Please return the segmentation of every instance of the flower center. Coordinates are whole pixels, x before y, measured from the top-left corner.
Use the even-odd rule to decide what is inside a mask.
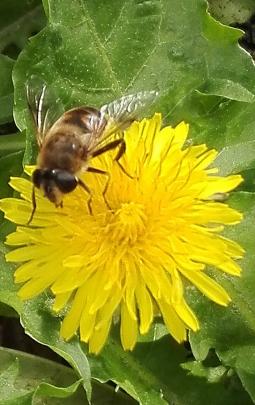
[[[147,215],[145,214],[144,205],[133,202],[127,203],[122,203],[119,209],[115,211],[115,212],[111,220],[106,229],[106,232],[111,241],[120,244],[127,244],[131,245],[135,243],[140,236],[144,235],[145,227],[146,229]]]

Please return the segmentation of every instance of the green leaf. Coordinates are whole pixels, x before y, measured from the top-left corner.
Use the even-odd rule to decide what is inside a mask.
[[[221,96],[227,99],[233,100],[250,103],[254,101],[254,94],[249,91],[240,84],[228,79],[212,79],[207,82],[205,82],[203,86],[198,90],[199,93],[207,95]]]
[[[254,192],[255,190],[255,169],[253,168],[245,170],[241,173],[245,179],[245,183],[244,181],[239,187],[239,191],[243,191]],[[253,167],[253,162],[252,165]]]
[[[205,403],[213,405],[227,404],[231,405],[244,403],[248,405],[251,401],[242,389],[240,382],[236,384],[230,375],[221,380],[218,372],[218,382],[215,377],[213,382],[208,383],[203,376],[196,376],[188,374],[183,368],[183,363],[187,361],[190,353],[181,345],[179,345],[169,337],[162,325],[156,324],[152,330],[137,345],[133,352],[124,352],[120,345],[117,330],[103,351],[99,356],[90,356],[90,362],[93,376],[101,381],[107,381],[109,378],[122,387],[141,404],[152,405],[156,404],[197,405],[201,405]]]
[[[24,82],[33,74],[44,77],[48,84],[54,88],[66,108],[82,104],[88,104],[99,106],[125,93],[130,93],[145,89],[158,89],[161,96],[155,108],[163,113],[165,118],[174,124],[184,119],[191,124],[191,135],[198,142],[206,141],[209,145],[221,148],[238,142],[241,133],[242,142],[251,140],[249,135],[254,129],[253,111],[254,83],[254,66],[250,57],[237,46],[241,31],[221,25],[206,13],[206,1],[197,0],[191,4],[188,0],[182,0],[175,7],[175,0],[159,2],[159,0],[135,2],[135,0],[121,1],[116,4],[108,2],[106,7],[100,7],[99,0],[74,0],[70,6],[68,2],[68,13],[65,12],[65,2],[58,0],[53,2],[49,0],[45,5],[49,19],[47,27],[29,43],[18,59],[14,73],[16,107],[15,112],[16,123],[21,130],[28,128],[28,142],[25,161],[35,162],[34,133],[26,108]],[[205,91],[207,96],[198,92]]]
[[[222,380],[222,376],[223,378],[225,374],[226,375],[227,371],[226,367],[222,366],[222,365],[215,367],[206,367],[202,362],[198,361],[192,361],[181,364],[183,365],[181,366],[186,370],[190,371],[190,372],[193,376],[204,377],[206,378],[208,382],[213,383],[217,382]]]
[[[224,147],[220,152],[217,157],[214,163],[219,170],[220,175],[225,176],[231,174],[239,173],[248,169],[255,168],[255,140],[251,140],[243,143],[240,143],[229,146]]]
[[[35,33],[39,32],[45,24],[45,18],[40,0],[27,0],[23,1],[17,0],[10,0],[6,1],[2,0],[0,6],[0,53],[3,53],[13,58],[16,58],[18,54],[23,48],[27,42],[28,38]]]
[[[254,0],[209,0],[210,11],[213,16],[220,21],[225,24],[237,23],[241,23],[249,19],[254,12]]]
[[[21,352],[16,351],[4,348],[0,348],[0,357],[1,361],[0,372],[0,401],[1,405],[24,404],[31,404],[43,398],[58,398],[65,399],[71,397],[70,400],[65,400],[64,403],[68,404],[85,404],[87,403],[84,391],[78,389],[81,381],[77,380],[75,373],[69,368],[57,363]],[[63,403],[59,401],[51,402],[51,404],[59,404]]]
[[[0,157],[0,171],[1,175],[0,180],[0,198],[7,197],[13,195],[13,191],[8,184],[11,176],[19,176],[23,173],[22,163],[24,152],[20,151],[18,152],[10,153],[4,156]],[[0,232],[0,241],[6,234],[2,226],[1,225]],[[3,220],[3,214],[1,211],[0,216],[0,225]],[[1,144],[1,137],[0,138],[0,146]],[[1,151],[0,155],[1,156]]]
[[[254,374],[252,374],[248,373],[241,369],[239,369],[238,372],[238,374],[243,385],[246,390],[249,394],[253,401],[253,404],[255,401],[255,387],[254,378]]]
[[[61,319],[51,314],[50,309],[52,303],[52,299],[48,298],[46,294],[42,294],[39,298],[25,302],[23,308],[19,312],[21,316],[21,322],[26,332],[31,335],[32,334],[33,338],[40,343],[46,345],[57,353],[69,363],[82,379],[83,385],[89,400],[91,395],[90,374],[90,367],[86,356],[82,350],[77,339],[74,339],[70,342],[63,341],[59,336],[60,320]]]
[[[242,278],[236,278],[225,275],[215,271],[214,278],[227,289],[232,299],[232,304],[227,308],[220,307],[203,298],[199,294],[192,293],[192,304],[199,316],[201,325],[201,330],[195,334],[191,333],[191,341],[193,352],[198,361],[205,359],[210,348],[215,348],[216,351],[223,364],[231,367],[235,369],[243,380],[245,374],[251,374],[255,379],[255,314],[254,310],[255,306],[255,297],[254,292],[255,284],[254,261],[255,228],[254,225],[255,203],[255,194],[241,192],[231,197],[231,205],[244,212],[244,220],[233,230],[227,231],[227,236],[236,240],[245,248],[246,252],[245,256],[241,263],[243,270]]]
[[[48,403],[58,405],[63,404],[88,404],[84,391],[80,387],[82,380],[77,380],[77,375],[73,370],[62,365],[42,358],[25,353],[5,348],[0,348],[0,401],[1,405],[13,405],[14,403],[18,405],[25,405],[33,403],[46,403],[48,397],[52,399]],[[92,403],[99,405],[116,405],[120,403],[124,405],[131,405],[135,403],[121,391],[115,392],[113,388],[94,381],[93,388]],[[81,362],[83,356],[81,352]],[[61,401],[56,400],[61,399]]]
[[[23,133],[16,133],[18,134],[2,135],[0,137],[0,158],[4,157],[8,157],[9,154],[12,153],[19,151],[22,153],[25,148],[25,134]]]
[[[12,113],[13,111],[13,91],[12,76],[12,72],[14,61],[8,57],[4,56],[5,55],[0,55],[0,103],[1,107],[0,112],[0,125],[7,122],[11,122],[13,119]]]
[[[2,276],[0,286],[0,302],[10,306],[18,313],[20,314],[23,306],[22,302],[18,299],[17,294],[17,286],[14,286],[12,269],[5,261],[4,255],[7,251],[7,249],[1,241],[0,246],[0,273]],[[1,223],[1,237],[3,232],[3,226]],[[10,229],[9,230],[7,226],[7,233],[9,233]],[[4,222],[7,223],[7,221]]]
[[[3,317],[13,318],[17,318],[18,316],[17,312],[11,307],[9,305],[5,304],[2,302],[0,302],[0,316]]]
[[[19,152],[10,153],[5,156],[0,157],[0,170],[1,174],[0,183],[0,198],[6,197],[12,195],[13,191],[8,185],[9,179],[10,181],[10,176],[19,176],[21,175],[23,171],[22,164],[23,155],[23,151],[17,151]],[[1,136],[0,138],[0,146],[1,144]]]
[[[16,359],[5,370],[1,372],[0,377],[0,385],[1,401],[3,404],[14,403],[18,403],[18,400],[22,404],[26,404],[29,399],[31,399],[31,390],[21,389],[23,388],[17,389],[15,387],[15,382],[19,372],[18,365],[18,360]]]
[[[78,342],[74,341],[66,343],[59,339],[59,319],[51,315],[48,309],[47,297],[43,297],[37,302],[30,302],[23,307],[20,303],[14,303],[14,299],[10,294],[7,300],[10,304],[15,306],[16,310],[21,314],[21,320],[28,333],[36,327],[38,332],[33,336],[35,340],[50,347],[69,362],[77,373],[57,363],[26,354],[7,349],[0,349],[0,378],[1,376],[1,366],[4,370],[11,360],[19,358],[20,367],[20,371],[17,370],[17,364],[12,378],[13,386],[13,395],[17,397],[19,402],[24,394],[25,399],[33,397],[33,399],[46,397],[57,398],[66,398],[75,393],[81,382],[90,396],[89,374],[87,360]],[[115,392],[112,388],[93,381],[92,403],[99,405],[131,404],[135,403],[121,391]],[[70,398],[70,404],[76,403],[88,404],[83,393],[78,390],[77,395]],[[7,280],[7,274],[0,272],[1,277],[5,278],[5,283],[0,288],[4,290],[6,287],[6,283],[9,283],[9,290],[13,289],[13,281]],[[2,389],[5,393],[5,387],[4,382],[11,380],[3,374],[3,388],[0,380],[0,398],[3,398]],[[0,290],[0,301],[5,300],[6,296]],[[27,390],[20,392],[20,386],[25,387],[28,386]],[[77,375],[83,378],[77,382]],[[53,404],[59,404],[63,402],[51,402]],[[45,316],[39,316],[45,313]],[[33,383],[31,388],[31,379]]]

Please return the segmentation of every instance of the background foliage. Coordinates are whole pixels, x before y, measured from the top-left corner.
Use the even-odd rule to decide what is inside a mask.
[[[190,336],[191,348],[178,345],[172,341],[159,321],[139,343],[133,352],[124,352],[119,343],[118,333],[114,330],[106,347],[99,356],[87,356],[86,346],[73,339],[69,344],[59,340],[58,333],[60,320],[50,313],[51,297],[46,295],[24,303],[18,301],[12,275],[13,267],[4,261],[4,238],[12,226],[3,220],[1,227],[0,288],[1,314],[11,316],[18,315],[27,334],[40,344],[39,354],[44,356],[43,347],[48,347],[68,363],[71,368],[33,356],[4,349],[0,350],[0,404],[15,404],[46,403],[86,403],[86,397],[96,404],[126,403],[191,405],[210,404],[248,405],[255,402],[255,329],[254,293],[255,287],[254,256],[255,236],[254,217],[255,207],[254,186],[255,164],[255,95],[254,64],[250,55],[237,44],[243,33],[236,27],[248,20],[255,11],[254,0],[214,0],[208,6],[205,0],[110,0],[42,0],[2,0],[0,7],[0,132],[0,187],[0,197],[10,195],[8,177],[23,173],[22,164],[35,161],[34,133],[29,120],[24,93],[24,83],[33,73],[43,77],[61,99],[66,108],[82,104],[99,106],[123,94],[148,89],[157,89],[161,93],[155,110],[162,112],[166,123],[177,124],[181,119],[190,122],[192,143],[204,142],[220,151],[217,162],[222,174],[241,172],[245,180],[241,188],[231,196],[230,203],[245,213],[245,220],[227,234],[244,246],[247,252],[242,264],[244,276],[236,280],[225,275],[213,274],[230,292],[233,302],[227,309],[217,307],[188,286],[187,293],[189,303],[198,313],[201,324],[201,331]],[[121,391],[115,394],[113,387],[120,387]],[[2,343],[9,344],[2,336]],[[91,376],[94,385],[91,392]]]

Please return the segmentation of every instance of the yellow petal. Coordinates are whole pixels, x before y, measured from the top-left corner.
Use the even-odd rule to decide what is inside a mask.
[[[92,197],[92,216],[88,209],[88,195],[80,186],[64,196],[62,208],[56,208],[39,189],[35,190],[37,208],[32,223],[27,226],[32,210],[32,181],[24,178],[11,178],[10,184],[20,195],[22,199],[10,198],[0,200],[0,208],[7,218],[20,225],[7,239],[6,243],[16,248],[6,254],[6,261],[18,263],[14,281],[26,283],[20,288],[20,295],[23,299],[32,297],[49,288],[56,295],[53,309],[58,312],[68,306],[69,311],[62,322],[61,336],[69,340],[79,329],[80,339],[88,343],[90,352],[99,353],[106,341],[113,317],[121,311],[120,332],[122,344],[125,350],[131,350],[137,341],[138,327],[141,334],[148,331],[155,313],[162,316],[169,331],[179,343],[186,339],[186,329],[198,330],[199,326],[196,316],[186,302],[184,277],[211,299],[221,305],[228,305],[230,298],[227,292],[204,272],[207,265],[213,265],[216,269],[236,276],[240,275],[241,269],[235,260],[243,257],[244,251],[238,244],[219,235],[227,226],[239,223],[243,215],[222,202],[216,201],[216,196],[226,193],[238,186],[242,180],[241,176],[219,177],[217,168],[211,165],[218,152],[208,149],[205,144],[193,146],[187,142],[188,125],[182,122],[174,128],[168,126],[161,129],[162,119],[161,114],[155,114],[152,118],[133,123],[124,133],[126,149],[118,164],[116,160],[116,149],[93,159],[93,165],[108,172],[109,176],[101,176],[94,173],[79,173],[80,178],[90,188]],[[25,168],[30,177],[35,167]]]
[[[159,306],[161,312],[165,323],[170,333],[176,341],[180,343],[186,340],[186,329],[185,325],[177,315],[173,308],[171,304],[167,304],[162,300],[158,300],[157,302]]]
[[[199,329],[199,323],[196,317],[196,316],[189,306],[187,304],[184,299],[182,301],[177,304],[174,304],[174,308],[176,312],[180,318],[191,330],[196,331]]]
[[[69,340],[76,332],[79,326],[80,322],[81,315],[86,301],[86,294],[85,296],[86,285],[84,286],[79,288],[76,293],[70,310],[69,312],[64,319],[62,323],[60,331],[60,335],[66,340]]]
[[[223,306],[227,306],[231,300],[225,289],[212,279],[203,272],[199,271],[195,272],[196,271],[189,271],[180,268],[180,270],[185,277],[191,281],[202,293],[215,302]]]
[[[243,180],[242,176],[238,175],[234,175],[226,177],[222,177],[212,176],[212,177],[207,180],[209,180],[205,188],[203,193],[201,194],[201,198],[206,198],[216,193],[226,193],[233,190],[240,184],[244,181]]]
[[[80,321],[80,337],[81,341],[88,342],[94,330],[95,323],[96,319],[96,313],[95,311],[92,315],[88,312],[86,306],[83,310]]]
[[[121,342],[124,349],[125,350],[132,350],[136,344],[138,331],[137,322],[131,314],[127,306],[124,301],[122,301],[121,306],[121,326],[120,330]]]
[[[19,262],[31,260],[49,256],[51,254],[55,251],[55,247],[54,246],[34,245],[29,245],[31,246],[27,246],[16,249],[7,253],[6,256],[6,261],[17,262]]]
[[[117,286],[109,292],[109,298],[106,302],[103,307],[98,310],[97,317],[97,322],[95,328],[95,330],[102,328],[102,325],[106,322],[108,323],[110,319],[112,319],[114,312],[117,308],[120,302],[123,297],[123,290],[119,287]]]
[[[151,324],[153,320],[153,307],[151,297],[143,281],[139,280],[136,287],[135,294],[137,304],[139,311],[140,328],[140,333],[143,334],[147,333]]]
[[[14,276],[15,278],[15,282],[18,283],[27,281],[30,279],[35,277],[35,275],[38,276],[38,268],[39,270],[39,274],[41,273],[41,269],[40,266],[42,262],[39,260],[31,260],[19,266],[15,272]]]
[[[36,296],[48,288],[54,280],[55,276],[56,275],[52,274],[50,276],[38,278],[39,279],[33,278],[31,279],[19,289],[18,295],[22,300],[29,299],[30,299]]]
[[[89,340],[89,352],[91,353],[98,354],[101,350],[105,343],[108,336],[111,324],[111,317],[107,322],[103,323],[100,328],[94,330],[94,331]]]
[[[68,302],[72,294],[72,292],[66,292],[68,293],[58,294],[55,298],[55,300],[53,306],[53,310],[56,312],[58,312],[64,308]]]

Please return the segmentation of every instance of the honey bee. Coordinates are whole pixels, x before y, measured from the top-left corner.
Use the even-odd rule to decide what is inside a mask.
[[[107,176],[108,180],[103,191],[104,199],[109,181],[109,173],[88,165],[91,159],[113,149],[119,148],[114,159],[125,173],[130,176],[121,164],[120,159],[125,152],[126,147],[123,132],[135,119],[140,118],[145,109],[154,101],[158,93],[154,91],[144,91],[124,96],[119,99],[104,105],[98,109],[94,107],[84,106],[74,108],[65,112],[62,105],[45,82],[34,75],[26,84],[27,101],[36,129],[36,137],[39,150],[37,161],[37,167],[32,175],[33,188],[32,193],[32,210],[28,225],[32,221],[36,208],[35,188],[42,190],[44,196],[57,206],[63,206],[63,195],[71,192],[78,186],[82,187],[89,195],[87,203],[90,214],[92,214],[92,193],[88,186],[78,176],[85,171]]]

